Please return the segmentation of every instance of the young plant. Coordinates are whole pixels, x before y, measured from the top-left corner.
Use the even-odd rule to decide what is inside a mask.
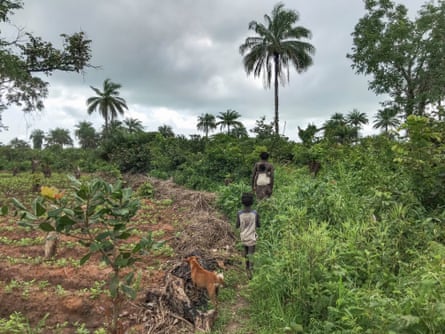
[[[124,274],[122,270],[132,266],[139,258],[142,253],[152,248],[155,243],[150,235],[142,238],[136,243],[130,243],[126,240],[132,235],[131,219],[137,212],[139,208],[139,201],[133,196],[131,188],[122,188],[121,182],[112,185],[100,179],[96,179],[89,181],[82,181],[71,177],[71,189],[65,193],[51,187],[42,187],[41,193],[32,202],[31,210],[16,199],[11,200],[20,218],[19,224],[23,226],[37,227],[46,232],[54,232],[74,237],[86,248],[87,252],[80,260],[81,265],[85,264],[93,254],[99,253],[103,262],[113,269],[109,279],[109,290],[113,305],[112,309],[111,332],[117,334],[120,305],[125,295],[134,299],[136,292],[131,288],[135,273],[131,269]]]

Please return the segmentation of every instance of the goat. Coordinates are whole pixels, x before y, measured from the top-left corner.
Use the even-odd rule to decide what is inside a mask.
[[[190,265],[191,273],[191,277],[193,284],[197,287],[202,288],[206,288],[210,299],[215,307],[217,307],[217,300],[218,288],[224,284],[224,277],[222,273],[218,273],[209,271],[204,269],[199,263],[196,256],[191,256],[184,260]]]

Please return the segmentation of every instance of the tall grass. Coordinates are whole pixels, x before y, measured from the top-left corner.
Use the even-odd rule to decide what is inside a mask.
[[[427,213],[419,204],[405,176],[389,169],[366,163],[358,170],[347,169],[347,164],[339,161],[316,178],[310,177],[305,169],[277,166],[273,198],[254,204],[260,215],[262,225],[258,232],[259,238],[255,260],[254,278],[249,283],[250,318],[260,333],[298,332],[301,326],[305,333],[441,333],[445,327],[445,275],[443,260],[445,249],[442,243],[444,236],[441,228],[442,216],[435,213]],[[234,184],[221,191],[218,202],[228,216],[233,218],[239,208],[240,193],[249,187],[242,184]]]

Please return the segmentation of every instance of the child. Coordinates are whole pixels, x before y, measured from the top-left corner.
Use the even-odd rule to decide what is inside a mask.
[[[241,202],[243,206],[242,210],[238,211],[237,217],[236,228],[240,228],[240,237],[243,244],[243,252],[246,259],[246,264],[247,274],[250,280],[252,276],[253,265],[252,260],[253,255],[255,251],[256,240],[257,238],[256,228],[260,228],[260,222],[258,213],[254,210],[250,209],[253,203],[254,197],[252,193],[243,193],[242,195]]]
[[[268,162],[269,154],[266,152],[262,152],[260,155],[260,161],[256,163],[253,170],[252,181],[252,190],[256,193],[257,199],[262,200],[271,197],[273,191],[274,181],[274,168],[272,164]]]

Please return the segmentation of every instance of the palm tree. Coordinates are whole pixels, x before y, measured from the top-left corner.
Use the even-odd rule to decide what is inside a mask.
[[[388,133],[389,129],[398,127],[401,123],[401,122],[398,116],[398,112],[397,109],[391,108],[384,108],[386,109],[379,110],[377,114],[373,123],[373,128],[378,129],[383,128],[385,133]]]
[[[239,127],[244,125],[239,121],[236,120],[242,116],[236,111],[231,109],[229,109],[225,112],[220,112],[217,116],[217,118],[221,120],[216,123],[216,126],[220,126],[220,130],[222,130],[227,127],[227,134],[230,134],[230,131],[231,127]]]
[[[44,142],[45,136],[44,131],[39,129],[34,129],[36,130],[33,130],[30,136],[31,141],[32,140],[34,149],[41,150],[43,145],[43,140]]]
[[[128,132],[131,133],[141,132],[145,129],[144,128],[141,121],[137,119],[131,118],[126,118],[123,122],[125,125]]]
[[[198,117],[197,129],[202,131],[205,133],[205,137],[208,138],[208,135],[210,131],[216,129],[217,127],[216,123],[216,119],[214,115],[207,113],[206,113],[199,116]]]
[[[92,124],[92,123],[86,121],[82,121],[75,125],[76,129],[74,133],[76,138],[78,138],[81,148],[85,149],[89,148],[93,149],[97,147],[98,139],[98,134],[97,134],[95,129]]]
[[[173,138],[175,135],[173,130],[171,126],[165,124],[163,125],[158,127],[158,132],[165,138]]]
[[[324,130],[324,137],[329,140],[334,142],[341,143],[351,142],[358,137],[358,128],[349,125],[347,120],[342,113],[335,113],[329,120],[324,123],[322,128],[320,128]]]
[[[258,36],[246,38],[245,42],[240,46],[239,50],[242,55],[245,55],[243,61],[247,74],[253,73],[256,78],[263,74],[263,81],[266,88],[270,88],[272,79],[274,80],[274,94],[275,114],[274,121],[275,133],[279,135],[278,86],[279,80],[283,86],[289,79],[289,66],[293,65],[298,73],[305,71],[313,62],[312,56],[315,52],[314,46],[301,40],[311,38],[311,32],[307,29],[303,27],[293,25],[299,20],[299,14],[293,10],[285,10],[283,3],[277,3],[273,9],[271,16],[267,15],[264,16],[265,24],[254,21],[249,22],[249,30],[253,30]]]
[[[47,141],[47,146],[57,145],[63,148],[64,145],[68,145],[72,146],[73,145],[73,141],[71,137],[70,138],[69,130],[60,128],[55,128],[57,129],[50,130],[48,135],[46,139]]]
[[[105,121],[105,131],[109,130],[108,129],[108,125],[109,121],[113,121],[119,114],[124,115],[124,109],[128,109],[126,102],[123,98],[119,97],[119,90],[122,86],[119,84],[113,82],[109,79],[105,79],[103,86],[103,91],[101,91],[97,88],[90,86],[91,88],[97,95],[87,99],[87,104],[88,108],[87,110],[88,114],[92,114],[97,109]]]
[[[361,112],[354,108],[351,112],[347,114],[346,119],[348,123],[349,124],[356,128],[361,129],[362,125],[368,124],[369,121],[366,114],[362,112]]]

